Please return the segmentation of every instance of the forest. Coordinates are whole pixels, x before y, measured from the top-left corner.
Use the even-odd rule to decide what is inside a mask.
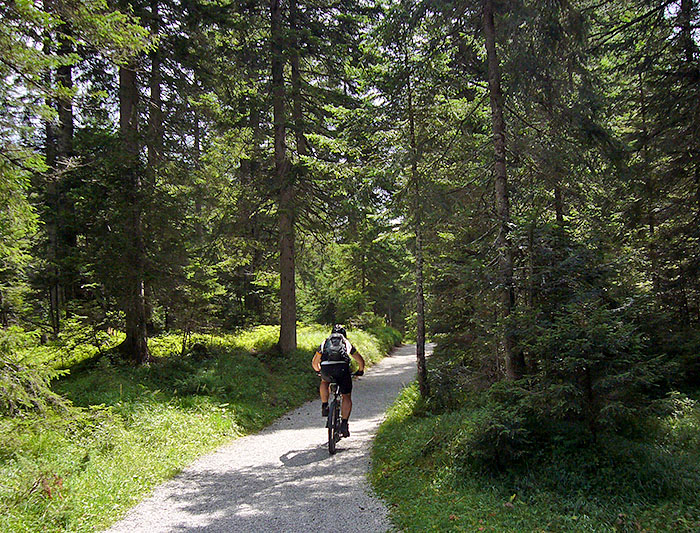
[[[24,532],[49,523],[51,530],[89,530],[109,524],[120,512],[108,498],[87,518],[69,509],[87,505],[67,473],[96,470],[110,449],[103,432],[122,433],[125,447],[140,441],[138,413],[148,411],[151,424],[175,404],[182,422],[198,424],[204,444],[171,454],[191,458],[229,435],[255,430],[314,393],[307,358],[329,324],[346,323],[375,361],[403,336],[417,344],[417,384],[405,390],[376,439],[371,478],[378,493],[393,504],[392,519],[405,530],[568,531],[698,531],[700,525],[700,276],[700,4],[695,0],[379,0],[268,0],[9,0],[0,4],[0,423],[0,474],[11,481],[0,492],[3,529]],[[280,396],[262,405],[247,388],[285,379]],[[118,505],[125,506],[178,464],[163,456],[163,471],[134,488]],[[486,502],[498,510],[494,516],[468,512]],[[143,449],[157,456],[158,443],[142,441]],[[435,343],[434,355],[425,358],[426,339]]]

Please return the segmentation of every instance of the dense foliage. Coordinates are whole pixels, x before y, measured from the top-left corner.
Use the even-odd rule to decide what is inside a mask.
[[[262,324],[280,324],[277,352],[290,356],[297,346],[297,324],[342,322],[377,331],[388,325],[416,335],[422,409],[437,417],[469,411],[462,462],[480,471],[503,472],[562,442],[589,450],[613,439],[637,439],[648,421],[659,419],[678,390],[692,393],[700,384],[700,9],[697,0],[569,1],[493,0],[322,3],[315,1],[47,0],[3,3],[0,44],[0,321],[4,339],[35,338],[37,351],[55,345],[62,358],[78,345],[141,365],[153,359],[147,338],[174,334],[184,355],[198,334]],[[41,409],[60,357],[45,368],[27,368],[10,341],[2,353],[3,410],[11,414]],[[421,352],[426,328],[438,345],[426,371]]]
[[[4,328],[12,323],[57,338],[71,318],[81,317],[87,327],[126,330],[127,339],[177,329],[189,332],[279,322],[281,310],[279,252],[280,220],[292,208],[300,321],[365,323],[376,313],[380,322],[402,326],[406,317],[407,269],[405,239],[396,237],[388,203],[395,184],[365,163],[373,156],[361,123],[375,114],[355,63],[366,53],[360,49],[359,28],[368,27],[377,11],[357,5],[338,8],[301,4],[283,13],[283,89],[293,101],[281,120],[289,121],[285,178],[275,177],[271,50],[274,38],[269,20],[269,6],[246,3],[123,2],[115,4],[79,1],[30,5],[11,3],[3,7],[3,112],[2,211],[0,303]],[[122,345],[124,355],[139,362],[149,358],[137,338]],[[280,205],[280,179],[291,182],[293,205]]]
[[[379,493],[391,505],[394,523],[404,531],[417,532],[428,530],[506,532],[538,531],[557,532],[695,532],[700,525],[700,503],[696,489],[700,476],[698,445],[700,437],[700,406],[697,401],[681,394],[669,398],[664,411],[651,419],[644,429],[644,438],[609,437],[592,447],[580,447],[575,429],[552,444],[533,446],[527,460],[497,475],[481,467],[493,464],[493,442],[499,442],[501,454],[516,450],[505,445],[506,434],[516,437],[517,429],[512,427],[506,432],[503,425],[485,439],[482,427],[486,420],[499,427],[488,405],[474,403],[435,415],[427,412],[414,385],[403,392],[392,408],[377,437],[373,450],[372,483]]]
[[[443,217],[429,246],[436,251],[428,255],[432,296],[430,327],[439,343],[432,373],[435,383],[429,403],[437,410],[459,408],[473,392],[488,390],[492,412],[483,418],[481,444],[499,468],[537,447],[536,443],[564,437],[576,426],[580,443],[596,441],[601,433],[622,433],[674,388],[697,385],[699,304],[696,272],[698,213],[697,157],[697,82],[699,62],[697,37],[698,5],[686,1],[677,3],[645,2],[621,5],[570,2],[542,10],[527,1],[498,4],[497,37],[506,123],[509,217],[507,222],[483,200],[492,182],[489,173],[466,173],[466,198],[440,211]],[[484,70],[478,71],[480,4],[474,3],[460,20],[462,46],[446,46],[459,70],[474,82],[472,99],[488,92]],[[513,263],[510,281],[496,267],[505,245]],[[671,147],[666,141],[679,127],[695,131],[694,136],[679,135]],[[485,133],[490,119],[484,112],[472,127]],[[510,282],[509,306],[498,305],[503,286]],[[488,165],[487,145],[470,152]],[[447,8],[436,12],[448,18],[455,14]],[[506,373],[510,380],[492,388]],[[694,99],[691,113],[685,98]],[[445,84],[445,95],[455,89]],[[496,238],[507,230],[507,239]]]

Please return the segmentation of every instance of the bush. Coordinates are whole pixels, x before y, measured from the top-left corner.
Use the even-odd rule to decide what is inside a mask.
[[[13,327],[0,331],[0,414],[8,416],[17,416],[28,411],[44,413],[50,408],[64,408],[68,405],[66,401],[58,395],[50,390],[50,384],[53,379],[68,372],[57,370],[43,362],[33,362],[20,358],[18,352],[25,350],[36,341],[34,333],[29,333],[17,327]]]
[[[601,430],[617,431],[649,405],[649,399],[645,392],[659,377],[662,360],[648,353],[636,328],[620,310],[607,309],[602,301],[594,299],[587,301],[576,301],[565,306],[553,318],[552,322],[538,327],[536,337],[531,339],[530,348],[539,371],[530,384],[531,398],[529,403],[540,420],[576,421],[584,422],[594,441]]]
[[[537,437],[537,424],[534,422],[531,409],[527,404],[527,392],[520,383],[503,381],[496,384],[487,391],[475,395],[471,402],[459,411],[464,420],[462,427],[454,443],[453,454],[460,469],[467,471],[501,471],[514,465],[531,455],[536,448],[534,444]]]
[[[545,428],[528,418],[524,383],[504,383],[474,395],[467,407],[438,414],[425,411],[415,383],[402,392],[380,428],[373,448],[371,480],[376,490],[390,505],[392,522],[403,531],[494,531],[516,533],[524,531],[562,531],[579,532],[602,531],[668,531],[694,533],[700,530],[700,500],[697,489],[700,477],[700,408],[695,400],[676,392],[662,402],[663,409],[647,421],[647,430],[636,439],[610,434],[596,442],[581,437],[582,425],[550,422]],[[504,407],[508,397],[515,409]],[[557,435],[547,442],[546,434]]]
[[[377,315],[370,311],[366,311],[350,318],[346,322],[349,327],[368,330],[376,328],[382,328],[386,326],[386,322],[384,318]]]
[[[387,353],[394,347],[401,345],[402,341],[402,334],[397,330],[388,326],[381,326],[379,327],[374,327],[367,330],[367,331],[376,338],[379,344],[379,347],[382,352]]]

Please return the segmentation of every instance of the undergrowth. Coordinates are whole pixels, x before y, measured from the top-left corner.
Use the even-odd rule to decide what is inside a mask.
[[[0,531],[93,531],[106,527],[147,494],[157,484],[170,477],[195,458],[231,438],[259,430],[281,414],[317,395],[318,379],[309,366],[313,351],[328,333],[328,327],[311,326],[298,329],[298,351],[286,358],[273,351],[280,331],[276,326],[261,326],[235,335],[193,335],[188,353],[181,356],[182,336],[170,335],[151,339],[148,344],[157,362],[141,367],[123,365],[104,348],[80,347],[81,355],[73,356],[68,375],[53,381],[50,396],[64,399],[59,410],[49,403],[40,410],[30,409],[0,419]],[[387,342],[362,331],[351,331],[349,335],[370,365],[386,353]],[[47,357],[41,352],[35,358]]]
[[[576,438],[543,446],[522,463],[500,472],[484,470],[468,449],[472,431],[480,426],[479,417],[485,412],[478,402],[470,402],[468,407],[433,415],[422,405],[415,383],[404,390],[393,406],[375,441],[371,479],[378,493],[389,502],[393,521],[403,531],[579,532],[696,532],[700,530],[700,431],[700,405],[686,396],[676,393],[668,399],[670,409],[643,422],[644,431],[637,431],[635,438],[607,435],[596,443],[582,446]]]

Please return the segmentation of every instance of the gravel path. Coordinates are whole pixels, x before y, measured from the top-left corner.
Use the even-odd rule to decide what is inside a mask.
[[[415,378],[415,345],[400,347],[354,382],[352,415],[350,421],[351,437],[339,441],[337,455],[330,457],[327,450],[327,432],[320,414],[320,400],[310,402],[284,416],[259,433],[238,439],[197,460],[176,477],[156,488],[151,496],[130,511],[126,518],[109,529],[107,533],[146,532],[331,532],[384,532],[391,527],[384,504],[372,494],[366,479],[371,442],[387,408],[402,387]]]

